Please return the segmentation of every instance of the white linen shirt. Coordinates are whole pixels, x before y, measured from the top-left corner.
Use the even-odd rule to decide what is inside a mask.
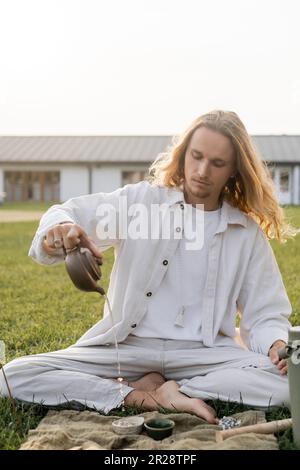
[[[196,224],[195,216],[198,211],[202,211],[204,227],[203,228],[204,242],[201,248],[194,250],[188,250],[189,241],[184,231],[173,256],[169,263],[169,267],[156,293],[149,298],[147,312],[134,330],[134,336],[196,341],[202,341],[202,304],[207,268],[209,243],[218,227],[221,209],[206,211],[192,207],[192,218]]]
[[[203,344],[208,347],[213,347],[220,334],[231,339],[235,337],[236,315],[241,314],[240,335],[248,349],[267,355],[269,349],[273,342],[279,339],[287,341],[290,325],[288,318],[292,310],[273,251],[263,231],[255,221],[238,209],[233,207],[224,200],[222,205],[219,225],[209,245],[208,264],[205,282],[202,315],[202,326]],[[99,205],[106,203],[112,204],[118,212],[123,212],[123,206],[119,204],[120,196],[127,196],[128,207],[135,203],[144,203],[148,208],[152,204],[166,204],[169,210],[174,210],[182,214],[185,208],[183,190],[152,185],[148,182],[143,181],[136,184],[129,184],[110,193],[101,192],[72,198],[62,204],[57,204],[50,207],[42,217],[28,253],[39,264],[51,265],[63,262],[64,258],[62,249],[58,249],[56,256],[49,255],[44,251],[42,242],[48,230],[53,226],[63,221],[68,221],[80,224],[102,252],[113,245],[115,252],[115,259],[111,273],[107,294],[112,306],[117,342],[123,342],[134,330],[146,313],[148,300],[157,291],[168,268],[168,263],[177,248],[180,238],[162,239],[147,239],[117,238],[102,241],[97,237],[96,228],[99,221],[96,211]],[[105,302],[103,318],[88,330],[73,346],[85,346],[104,345],[114,342],[114,334],[107,306]],[[175,231],[183,230],[179,225]],[[128,213],[120,215],[128,218]]]

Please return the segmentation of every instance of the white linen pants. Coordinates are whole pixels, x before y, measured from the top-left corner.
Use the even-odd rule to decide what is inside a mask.
[[[266,409],[270,406],[290,406],[288,382],[287,376],[282,376],[267,356],[245,350],[228,337],[218,337],[214,348],[206,348],[201,342],[138,337],[130,335],[119,346],[119,354],[121,366],[121,376],[131,382],[137,380],[147,373],[155,371],[160,373],[168,380],[175,380],[180,386],[179,390],[187,396],[200,398],[204,400],[213,399],[242,403],[258,409]],[[113,344],[90,347],[79,347],[71,346],[63,350],[20,357],[6,364],[4,368],[12,393],[15,398],[25,402],[42,404],[46,406],[54,406],[74,403],[74,408],[79,403],[87,407],[101,411],[106,414],[111,410],[121,406],[122,400],[119,383],[109,379],[118,378],[117,357],[115,348]],[[0,396],[7,396],[8,392],[1,370],[0,373]],[[123,384],[124,397],[134,389]]]

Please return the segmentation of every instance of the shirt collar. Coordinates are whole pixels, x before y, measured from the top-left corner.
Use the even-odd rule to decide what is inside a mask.
[[[228,224],[236,224],[244,226],[242,227],[247,227],[248,221],[248,216],[238,208],[234,207],[224,200],[222,201],[221,211],[220,222],[216,233],[222,232],[226,230]],[[167,188],[167,203],[171,206],[174,204],[185,203],[182,189],[174,188]]]

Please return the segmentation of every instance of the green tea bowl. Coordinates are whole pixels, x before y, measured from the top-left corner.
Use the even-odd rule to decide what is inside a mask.
[[[169,419],[157,418],[153,419],[150,419],[146,421],[145,420],[144,426],[145,430],[149,437],[153,438],[155,440],[161,440],[171,435],[175,426],[175,422]]]

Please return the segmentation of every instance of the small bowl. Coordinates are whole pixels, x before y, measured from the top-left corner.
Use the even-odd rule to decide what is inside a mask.
[[[157,419],[152,419],[148,420],[144,423],[144,427],[148,436],[156,440],[161,440],[171,435],[175,426],[175,422],[169,419],[155,418]]]
[[[140,434],[143,428],[144,421],[144,417],[134,416],[130,417],[128,417],[119,419],[112,422],[112,427],[114,432],[121,435],[125,435]]]

